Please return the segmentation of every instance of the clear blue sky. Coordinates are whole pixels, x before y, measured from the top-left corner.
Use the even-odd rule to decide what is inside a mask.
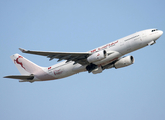
[[[56,60],[49,61],[46,57],[24,54],[17,49],[20,47],[32,50],[57,51],[80,52],[85,52],[138,31],[151,28],[157,28],[165,31],[165,0],[128,0],[124,1],[116,0],[85,0],[81,1],[75,0],[44,0],[0,0],[0,43],[1,59],[0,66],[1,70],[0,75],[0,119],[3,120],[165,120],[165,46],[165,34],[160,38],[155,45],[147,47],[129,54],[134,56],[136,62],[131,66],[119,69],[109,69],[100,74],[95,75],[86,73],[80,73],[64,79],[44,82],[24,83],[20,83],[16,80],[8,79],[4,79],[3,76],[8,75],[18,75],[19,73],[9,56],[16,53],[20,54],[32,61],[41,66],[48,66],[56,64]]]

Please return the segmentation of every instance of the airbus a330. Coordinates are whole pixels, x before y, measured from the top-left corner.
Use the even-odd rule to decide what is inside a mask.
[[[20,82],[29,82],[40,81],[55,80],[67,77],[75,74],[81,72],[88,71],[88,73],[90,73],[97,74],[102,72],[103,70],[112,68],[116,68],[116,69],[128,66],[134,63],[134,57],[132,56],[121,57],[129,53],[142,48],[146,46],[155,44],[157,39],[163,34],[163,31],[156,29],[149,29],[141,31],[140,31],[115,41],[94,49],[87,52],[57,52],[35,51],[27,50],[20,48],[19,48],[23,53],[27,53],[32,54],[44,56],[48,57],[50,60],[57,59],[62,62],[56,64],[52,66],[46,67],[41,67],[28,60],[22,56],[18,54],[15,54],[10,57],[22,75],[14,75],[6,76],[3,78],[8,78],[19,79]]]

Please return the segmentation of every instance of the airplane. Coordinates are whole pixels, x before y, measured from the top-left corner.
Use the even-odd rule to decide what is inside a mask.
[[[99,47],[91,50],[87,52],[57,52],[35,51],[27,50],[20,48],[19,48],[21,52],[31,54],[45,56],[49,58],[49,60],[58,59],[58,62],[63,61],[52,66],[46,67],[41,67],[30,61],[22,56],[18,54],[15,54],[11,56],[11,58],[14,63],[19,71],[22,75],[15,75],[5,76],[4,78],[20,79],[19,80],[19,82],[29,82],[40,81],[55,80],[67,77],[76,74],[76,73],[88,71],[88,73],[90,73],[97,74],[102,72],[103,70],[112,68],[116,68],[116,69],[128,66],[134,63],[134,57],[132,56],[123,56],[129,53],[147,46],[155,44],[157,39],[163,34],[163,31],[156,29],[147,29],[130,35]]]

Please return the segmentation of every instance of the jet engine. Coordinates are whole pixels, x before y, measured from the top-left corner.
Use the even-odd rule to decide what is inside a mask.
[[[87,59],[88,62],[91,63],[104,59],[106,56],[106,51],[104,50],[97,52],[89,56]]]
[[[130,65],[134,63],[134,59],[133,56],[126,56],[128,57],[124,57],[118,60],[114,65],[114,66],[116,69],[119,68],[125,67]]]

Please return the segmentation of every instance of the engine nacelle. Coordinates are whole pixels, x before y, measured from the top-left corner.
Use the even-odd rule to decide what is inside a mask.
[[[134,59],[133,56],[128,56],[123,58],[122,58],[115,63],[114,66],[116,69],[119,68],[125,67],[130,65],[134,63]]]
[[[87,60],[90,64],[91,63],[104,59],[106,56],[106,51],[104,50],[97,52],[88,57]]]

